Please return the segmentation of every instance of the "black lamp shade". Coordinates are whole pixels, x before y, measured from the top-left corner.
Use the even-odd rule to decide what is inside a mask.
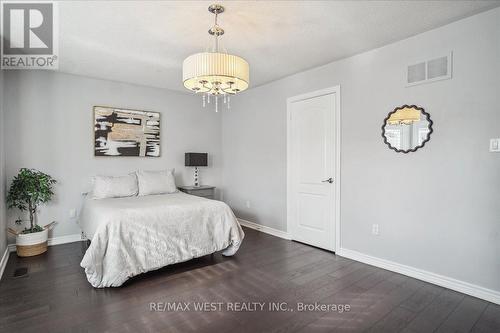
[[[199,153],[187,152],[189,153],[185,153],[185,166],[193,166],[197,167],[204,166],[208,166],[208,154],[206,153]]]

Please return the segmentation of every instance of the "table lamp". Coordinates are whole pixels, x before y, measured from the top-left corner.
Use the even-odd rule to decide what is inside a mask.
[[[185,166],[192,167],[194,167],[194,187],[199,187],[198,167],[204,167],[208,166],[208,154],[206,153],[200,153],[188,152],[186,153],[185,154]]]

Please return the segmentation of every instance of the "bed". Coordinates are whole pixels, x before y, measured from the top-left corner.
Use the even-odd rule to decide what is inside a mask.
[[[244,237],[244,233],[231,209],[223,202],[194,196],[180,192],[168,194],[139,196],[120,198],[108,198],[99,200],[85,199],[79,219],[79,223],[85,235],[91,242],[81,262],[82,266],[91,285],[97,288],[120,286],[131,277],[166,266],[221,251],[223,255],[230,256],[236,253]]]

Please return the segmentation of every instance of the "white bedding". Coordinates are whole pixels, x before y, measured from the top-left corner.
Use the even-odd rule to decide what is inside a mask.
[[[224,202],[197,197],[180,192],[179,193],[121,198],[111,198],[98,200],[86,199],[80,215],[79,222],[86,236],[91,239],[91,243],[84,256],[81,264],[91,285],[97,288],[121,285],[130,277],[168,265],[185,261],[222,250],[224,255],[229,256],[235,254],[243,240],[244,234],[231,209]]]

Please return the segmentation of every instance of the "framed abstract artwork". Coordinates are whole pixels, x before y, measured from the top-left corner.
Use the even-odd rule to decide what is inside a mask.
[[[160,157],[160,113],[156,112],[133,110],[120,108],[100,106],[94,106],[94,156],[125,156],[156,157]]]

